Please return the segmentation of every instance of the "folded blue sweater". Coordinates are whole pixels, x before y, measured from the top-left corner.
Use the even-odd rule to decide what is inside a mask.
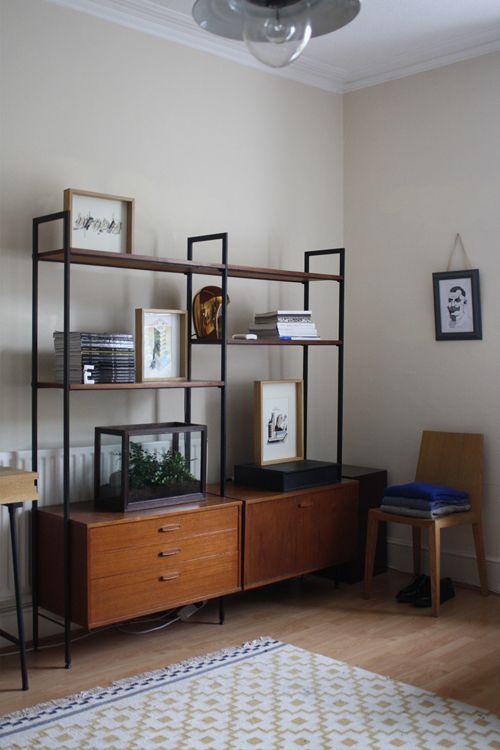
[[[452,502],[458,499],[465,499],[469,497],[468,493],[454,488],[440,485],[435,485],[423,482],[412,482],[410,483],[390,486],[385,488],[384,495],[387,497],[397,497],[418,498],[430,501],[442,501],[444,500]]]
[[[384,495],[382,503],[387,506],[391,506],[410,509],[415,509],[424,511],[431,510],[437,510],[442,508],[446,508],[450,506],[457,507],[470,508],[469,498],[456,498],[451,501],[449,499],[429,500],[422,498],[412,498],[400,496],[390,496]]]

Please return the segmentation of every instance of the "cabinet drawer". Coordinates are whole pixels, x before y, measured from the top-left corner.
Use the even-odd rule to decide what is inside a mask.
[[[138,520],[120,524],[109,525],[92,529],[92,554],[97,554],[113,549],[128,548],[152,544],[156,542],[169,544],[186,537],[218,531],[238,528],[238,507],[230,507],[189,513],[169,513],[160,518]]]
[[[165,538],[153,544],[140,547],[109,549],[93,555],[93,536],[91,532],[90,547],[91,551],[89,575],[91,579],[95,579],[125,573],[129,573],[146,568],[158,570],[171,569],[181,563],[188,561],[232,552],[236,553],[238,549],[238,534],[236,529],[206,534],[172,540],[168,534],[163,534]]]
[[[169,609],[186,603],[209,598],[234,591],[239,588],[239,557],[237,553],[233,553],[215,557],[181,563],[174,569],[168,565],[163,570],[150,569],[128,574],[115,575],[93,581],[90,586],[89,607],[89,627],[95,627],[108,623],[136,617],[138,613],[144,614]]]

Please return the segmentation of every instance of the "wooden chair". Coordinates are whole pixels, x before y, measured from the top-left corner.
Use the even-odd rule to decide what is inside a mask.
[[[471,510],[463,513],[454,513],[435,519],[427,519],[389,513],[377,508],[369,510],[365,563],[364,596],[369,599],[370,594],[378,528],[378,523],[382,521],[411,525],[413,541],[413,564],[415,577],[421,573],[421,529],[428,529],[429,556],[432,602],[432,615],[438,617],[440,607],[440,535],[442,529],[471,523],[473,534],[482,595],[488,595],[487,573],[481,519],[482,474],[483,468],[483,436],[479,434],[456,433],[423,431],[415,481],[449,486],[468,492],[470,497]]]

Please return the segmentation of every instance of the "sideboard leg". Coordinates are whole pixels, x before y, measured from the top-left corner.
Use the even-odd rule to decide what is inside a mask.
[[[224,598],[223,597],[219,597],[219,625],[223,625],[225,621]]]

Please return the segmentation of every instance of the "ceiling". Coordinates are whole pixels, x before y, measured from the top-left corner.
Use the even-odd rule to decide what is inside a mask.
[[[69,7],[230,59],[330,91],[341,92],[350,91],[484,54],[500,50],[500,0],[362,0],[362,11],[351,24],[331,34],[312,39],[306,51],[294,64],[279,70],[265,68],[248,53],[243,43],[227,40],[201,30],[190,17],[194,0],[49,0],[55,3]]]

